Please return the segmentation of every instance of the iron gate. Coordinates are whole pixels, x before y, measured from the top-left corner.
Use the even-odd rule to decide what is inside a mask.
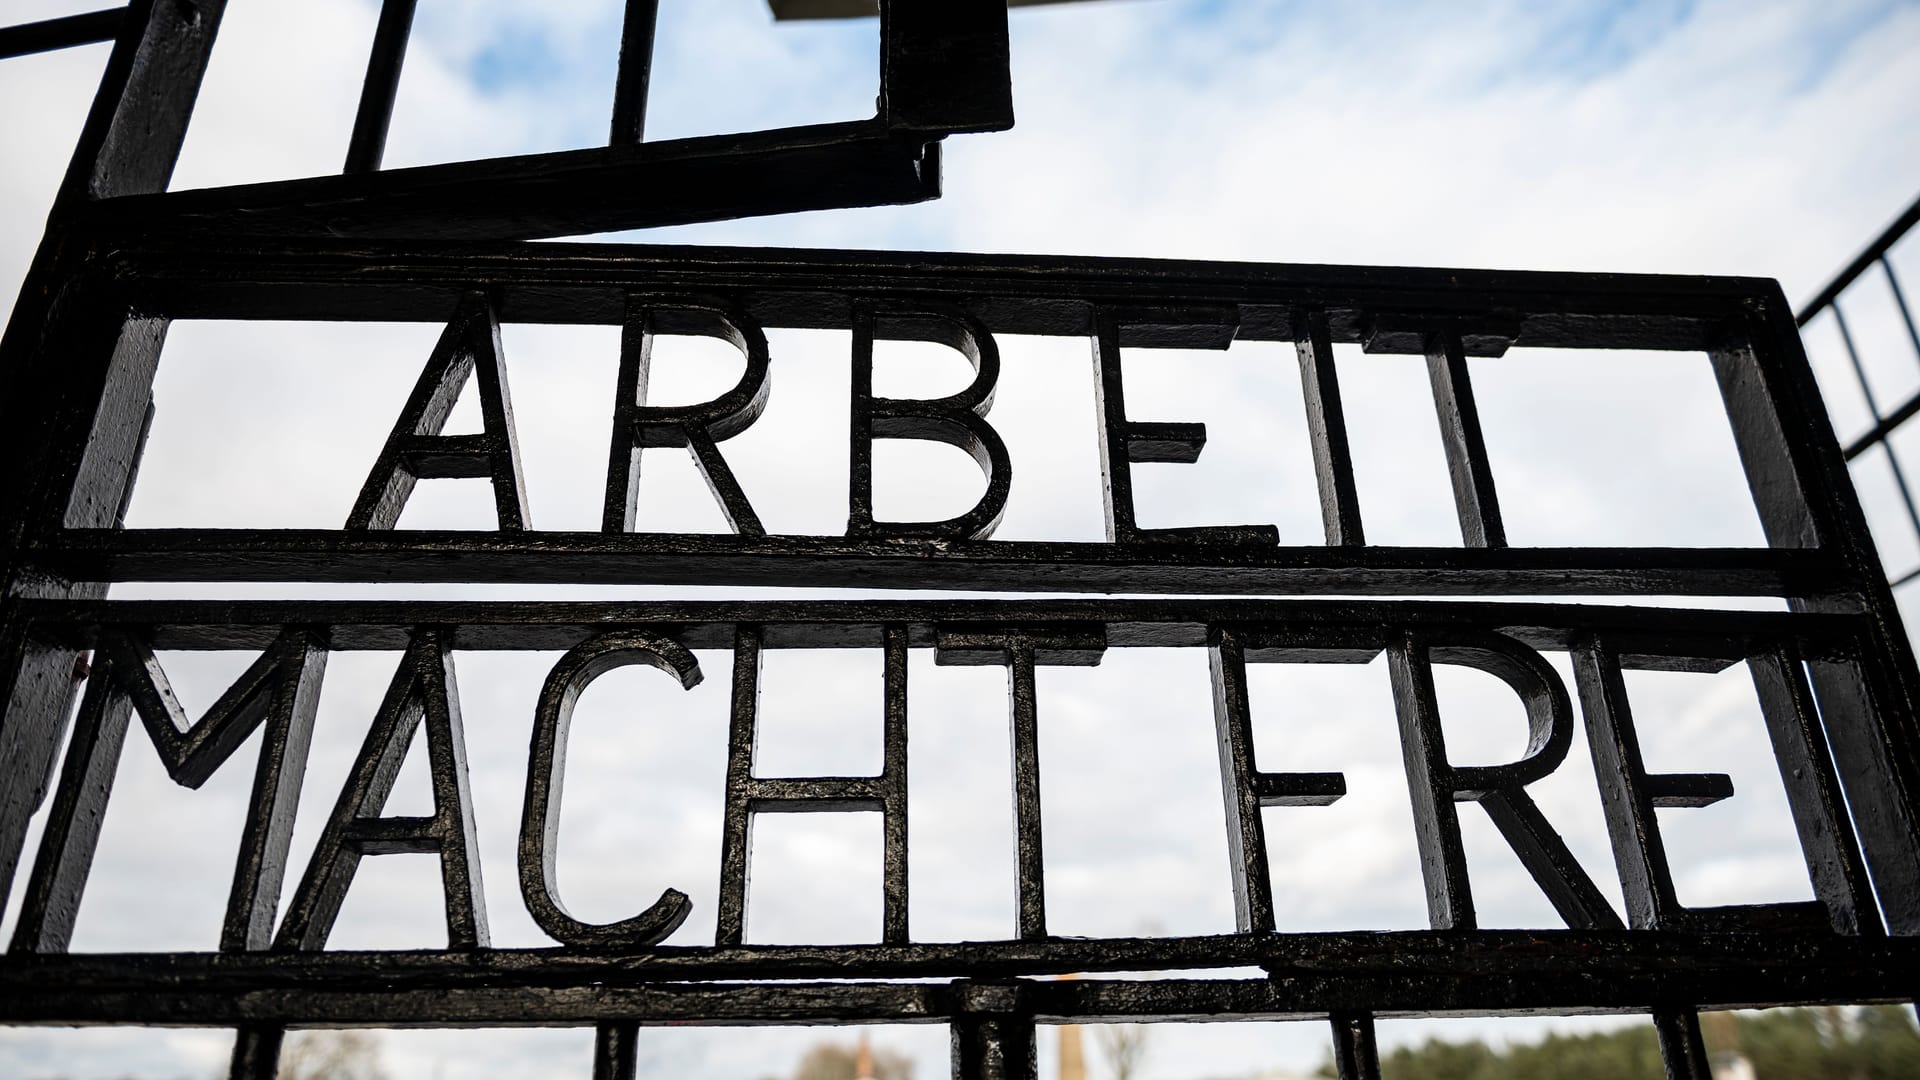
[[[1344,1077],[1376,1076],[1375,1016],[1610,1012],[1651,1014],[1672,1076],[1707,1077],[1696,1009],[1911,998],[1920,959],[1920,681],[1783,296],[1772,282],[1748,279],[513,243],[517,237],[637,222],[617,186],[703,148],[603,153],[554,199],[525,161],[372,172],[410,4],[388,2],[347,177],[181,195],[162,193],[222,6],[215,0],[151,0],[131,7],[48,234],[4,343],[7,712],[0,728],[0,889],[25,895],[0,978],[0,1018],[9,1023],[222,1025],[238,1029],[233,1075],[270,1077],[289,1026],[594,1025],[597,1077],[633,1076],[636,1031],[648,1023],[948,1023],[955,1077],[1032,1076],[1036,1024],[1077,1020],[1324,1018]],[[124,529],[166,324],[177,318],[435,321],[447,326],[377,461],[338,530]],[[1238,931],[1222,936],[1084,940],[1047,931],[1034,669],[1146,646],[1207,650]],[[1766,548],[1529,548],[1509,545],[1467,361],[1518,347],[1707,353],[1768,542]],[[572,701],[602,672],[640,663],[688,685],[704,677],[690,649],[731,649],[731,716],[719,930],[712,946],[662,946],[688,905],[675,889],[629,920],[590,925],[567,913],[551,871]],[[1279,933],[1260,808],[1339,800],[1343,775],[1263,771],[1252,752],[1247,664],[1363,662],[1388,657],[1432,929],[1397,933]],[[1270,525],[1147,529],[1134,513],[1132,465],[1195,460],[1205,426],[1130,419],[1118,354],[1129,346],[1222,347],[1234,340],[1293,342],[1306,398],[1325,542],[1283,546]],[[1726,798],[1725,776],[1648,772],[1621,677],[1627,669],[1717,671],[1750,668],[1814,886],[1814,902],[1694,910],[1678,903],[1653,810]],[[1019,917],[1002,942],[917,942],[907,921],[907,655],[1007,669]],[[134,714],[176,782],[197,786],[255,730],[265,731],[218,953],[74,956],[66,951],[119,756]],[[500,321],[619,325],[623,354],[600,532],[539,532],[527,518]],[[1094,365],[1108,539],[1098,543],[993,540],[1015,465],[991,423],[1001,334],[1084,338]],[[754,423],[771,392],[767,329],[848,331],[853,393],[848,439],[853,466],[844,536],[770,534],[726,460],[726,440]],[[474,848],[454,657],[473,650],[562,650],[535,717],[518,864],[521,895],[555,948],[491,949]],[[1333,353],[1336,343],[1425,357],[1462,537],[1460,547],[1383,547],[1366,543]],[[745,945],[747,843],[755,814],[878,810],[884,821],[883,941],[831,947]],[[107,598],[115,581],[394,582],[739,584],[1158,594],[1165,599],[744,602],[127,601]],[[884,765],[878,775],[767,779],[753,771],[760,659],[768,649],[875,648],[884,654]],[[892,14],[890,43],[974,31],[998,80],[938,78],[946,120],[900,123],[797,152],[831,182],[881,157],[915,176],[873,189],[797,183],[799,201],[915,198],[937,133],[1001,123],[965,107],[1004,90],[1004,25],[960,3],[946,31]],[[373,649],[405,652],[365,744],[278,925],[293,817],[328,653]],[[399,851],[436,853],[443,869],[448,950],[375,954],[322,948],[360,859]],[[968,512],[936,523],[876,519],[869,456],[875,439],[929,439],[965,448],[982,467],[986,491]],[[1503,681],[1526,707],[1528,752],[1499,766],[1455,765],[1440,736],[1433,665],[1474,667]],[[1569,926],[1552,932],[1479,929],[1456,816],[1460,802],[1479,803]],[[1579,728],[1592,749],[1627,911],[1616,912],[1525,789],[1559,767]],[[647,452],[692,454],[734,530],[721,536],[643,534],[633,481]],[[714,336],[744,354],[739,385],[697,406],[647,405],[646,355],[657,335]],[[941,400],[886,398],[871,388],[873,343],[890,338],[943,342],[974,365],[972,384]],[[499,527],[482,533],[393,529],[417,479],[486,478]],[[203,717],[180,709],[155,650],[258,649],[261,657]],[[794,161],[787,147],[738,149],[662,184],[689,197]],[[422,727],[436,796],[431,816],[381,813],[411,738]],[[1737,612],[1517,600],[1638,595],[1783,597],[1785,611]],[[1041,980],[1033,976],[1247,967],[1261,977]],[[483,433],[444,434],[453,398],[477,375]],[[664,199],[647,223],[741,210]],[[1578,675],[1571,694],[1541,652],[1570,652]],[[22,851],[34,815],[47,821],[37,853]]]

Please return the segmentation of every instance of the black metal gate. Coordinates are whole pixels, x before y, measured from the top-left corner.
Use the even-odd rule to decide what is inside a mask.
[[[888,88],[878,117],[853,129],[660,148],[638,141],[651,4],[632,2],[613,146],[560,161],[508,160],[382,173],[375,169],[411,3],[388,0],[345,176],[199,193],[163,193],[222,8],[220,0],[141,0],[123,19],[70,22],[71,38],[121,29],[97,102],[0,355],[7,705],[0,727],[0,894],[26,896],[0,975],[0,1022],[224,1025],[239,1029],[233,1075],[270,1078],[289,1026],[595,1025],[598,1077],[632,1076],[637,1027],[663,1023],[948,1023],[956,1078],[1032,1076],[1036,1024],[1077,1020],[1325,1018],[1343,1076],[1376,1076],[1375,1016],[1636,1012],[1654,1017],[1671,1076],[1707,1077],[1698,1008],[1911,999],[1920,952],[1920,680],[1783,296],[1770,280],[514,243],[518,237],[931,195],[939,134],[1008,124],[1000,4],[887,5]],[[447,328],[341,530],[158,530],[122,528],[167,321],[178,318],[443,321]],[[1082,940],[1047,931],[1034,669],[1146,646],[1207,650],[1239,932],[1207,937]],[[1769,545],[1761,549],[1510,547],[1466,361],[1514,347],[1707,352]],[[551,867],[572,702],[602,672],[641,663],[689,685],[703,676],[691,649],[731,649],[732,708],[719,931],[711,947],[661,946],[688,911],[678,891],[613,925],[580,922],[561,904]],[[1342,774],[1263,771],[1252,753],[1246,664],[1363,662],[1388,656],[1432,929],[1397,933],[1277,933],[1260,808],[1340,799]],[[1270,526],[1146,529],[1133,512],[1132,465],[1194,460],[1204,427],[1129,420],[1118,352],[1131,344],[1218,347],[1237,339],[1296,344],[1324,519],[1324,544],[1282,547]],[[1623,669],[1718,671],[1741,662],[1751,670],[1817,897],[1808,903],[1693,910],[1677,901],[1654,809],[1708,804],[1731,793],[1725,776],[1648,772],[1621,678]],[[907,921],[907,655],[1008,669],[1019,908],[1005,941],[916,942]],[[73,956],[66,951],[120,752],[135,713],[174,780],[197,786],[255,729],[265,732],[218,953]],[[601,532],[537,532],[528,521],[497,324],[503,320],[622,326],[623,354]],[[1005,333],[1079,337],[1091,343],[1102,428],[1106,543],[995,541],[1013,464],[989,417]],[[770,535],[727,463],[724,441],[754,423],[769,394],[768,327],[851,331],[851,430],[850,524],[837,538]],[[520,894],[556,948],[490,949],[472,831],[453,658],[472,650],[566,650],[539,698],[519,845]],[[1413,549],[1366,544],[1332,350],[1337,342],[1426,357],[1463,545]],[[756,813],[877,810],[884,818],[884,941],[831,948],[744,945],[747,839]],[[1167,595],[1166,599],[741,602],[124,601],[106,598],[114,581],[686,583]],[[753,774],[760,660],[767,650],[851,647],[884,653],[885,761],[879,775],[770,779]],[[348,782],[277,926],[292,821],[327,654],[368,648],[406,652]],[[360,859],[400,851],[439,855],[450,947],[443,952],[365,953],[322,949]],[[869,457],[875,439],[941,440],[971,452],[988,483],[971,511],[944,522],[876,520]],[[1471,666],[1503,681],[1526,706],[1526,755],[1493,767],[1454,765],[1440,736],[1434,664]],[[1462,801],[1481,805],[1566,922],[1566,931],[1479,930],[1456,815]],[[1617,913],[1525,790],[1558,767],[1580,728],[1592,748],[1627,910]],[[724,537],[635,533],[634,476],[643,453],[691,452],[735,531]],[[740,384],[699,406],[646,404],[646,350],[663,334],[715,336],[744,353]],[[971,386],[931,402],[873,393],[874,341],[942,341],[975,365]],[[393,530],[416,479],[486,477],[499,527],[486,533]],[[259,649],[261,657],[202,718],[180,709],[154,650]],[[424,725],[436,800],[429,817],[380,813],[411,738]],[[1635,595],[1784,597],[1786,611],[1704,611],[1517,599]],[[477,372],[484,432],[443,434],[454,397]],[[1099,974],[1245,967],[1262,977],[1118,979]],[[1570,652],[1578,677],[1571,694],[1541,652]],[[638,206],[621,195],[644,174],[660,201]],[[3,40],[58,43],[60,30],[27,28]],[[47,818],[38,852],[22,851],[35,813]]]

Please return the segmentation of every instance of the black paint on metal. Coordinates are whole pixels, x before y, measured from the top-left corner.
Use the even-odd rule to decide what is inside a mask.
[[[626,0],[609,141],[609,145],[637,144],[643,142],[652,63],[657,25],[659,0]]]
[[[238,1030],[230,1076],[271,1080],[287,1029],[318,1025],[594,1027],[596,1078],[632,1078],[644,1025],[947,1022],[956,1078],[1033,1078],[1039,1023],[1308,1017],[1328,1022],[1341,1077],[1378,1076],[1375,1017],[1619,1012],[1653,1016],[1671,1076],[1707,1077],[1698,1009],[1911,998],[1920,927],[1920,677],[1779,287],[1752,279],[601,245],[515,245],[504,240],[933,197],[943,136],[1012,124],[1004,2],[882,3],[882,86],[874,117],[850,123],[649,144],[644,126],[656,3],[628,0],[608,147],[511,159],[380,170],[414,3],[387,0],[370,57],[345,175],[193,192],[165,191],[224,7],[218,0],[140,0],[120,12],[0,30],[0,56],[117,34],[102,86],[0,353],[0,590],[0,896],[9,895],[34,815],[46,815],[0,976],[0,1022],[218,1025]],[[447,323],[343,530],[125,530],[165,329],[172,318]],[[1039,666],[1090,663],[1126,647],[1208,650],[1237,931],[1212,937],[1072,939],[1048,931],[1041,812]],[[1756,549],[1510,547],[1468,363],[1513,347],[1708,352],[1768,546]],[[573,705],[597,676],[622,665],[649,664],[691,687],[702,675],[692,649],[734,650],[716,942],[668,946],[692,902],[674,888],[630,918],[597,926],[572,917],[559,898],[554,862]],[[1277,925],[1262,810],[1341,798],[1342,774],[1267,771],[1254,754],[1247,663],[1360,663],[1387,654],[1433,930],[1299,935]],[[1307,544],[1265,526],[1141,527],[1132,466],[1197,459],[1205,425],[1129,418],[1122,349],[1227,347],[1237,341],[1291,343],[1298,359],[1324,528]],[[1750,667],[1814,889],[1813,903],[1692,910],[1675,899],[1654,811],[1726,797],[1724,776],[1646,771],[1622,670],[1714,671]],[[264,732],[218,952],[82,956],[67,952],[127,730],[135,713],[174,780],[200,785],[257,729]],[[998,942],[916,942],[908,916],[909,655],[918,648],[941,662],[1008,668],[1015,916]],[[539,533],[528,519],[499,332],[501,320],[622,326],[622,352],[600,531]],[[1107,542],[992,540],[1016,477],[989,415],[1007,333],[1083,338],[1093,353]],[[770,534],[718,447],[759,418],[772,390],[767,328],[835,329],[850,338],[850,524],[842,537]],[[1334,348],[1425,356],[1465,545],[1394,549],[1365,543]],[[454,665],[456,651],[560,650],[535,712],[517,857],[521,897],[555,948],[489,947]],[[746,944],[753,816],[789,811],[879,811],[884,837],[881,941],[834,947]],[[131,580],[312,582],[623,582],[1134,593],[1133,599],[630,603],[106,600],[110,585]],[[878,776],[769,778],[752,773],[765,649],[881,649],[884,758]],[[405,653],[285,917],[275,921],[326,657],[371,648]],[[322,949],[360,857],[431,851],[441,862],[448,949],[374,954]],[[1577,718],[1544,652],[1569,653],[1628,910],[1623,922],[1526,791],[1563,764]],[[979,504],[947,522],[876,521],[870,472],[874,439],[943,440],[973,455],[988,480]],[[1443,742],[1432,665],[1474,666],[1507,682],[1527,710],[1528,753],[1506,765],[1456,766]],[[1461,801],[1481,805],[1568,925],[1556,930],[1479,930],[1456,818]],[[650,535],[635,495],[643,451],[689,450],[736,535]],[[692,407],[647,405],[649,349],[662,333],[727,339],[747,358],[738,386]],[[871,386],[875,343],[891,339],[944,342],[976,368],[968,388],[936,401],[879,398]],[[498,529],[480,534],[395,530],[413,483],[429,477],[486,478],[494,489]],[[197,723],[179,707],[156,656],[167,650],[257,649],[261,656]],[[1780,597],[1787,611],[1742,612],[1496,600],[1609,594]],[[433,815],[383,814],[410,737],[425,726]],[[1920,345],[1887,253],[1919,203],[1815,302],[1835,309],[1848,284],[1878,266]],[[442,434],[459,389],[477,371],[484,434]],[[1045,980],[1042,976],[1247,967],[1266,977]],[[1874,443],[1920,411],[1920,397],[1875,415]],[[1142,598],[1154,593],[1348,596],[1327,600]]]
[[[126,21],[127,9],[122,6],[30,23],[0,27],[0,60],[111,40],[119,34]]]
[[[343,170],[347,174],[374,172],[380,168],[388,135],[417,0],[383,0],[377,24]]]
[[[362,857],[425,852],[439,857],[449,951],[466,951],[487,947],[489,935],[467,773],[464,734],[448,634],[435,628],[414,633],[318,842],[307,871],[282,920],[274,948],[285,951],[323,949]],[[426,817],[397,817],[382,814],[415,735],[423,726],[435,811]]]
[[[770,396],[769,352],[765,334],[750,318],[711,302],[632,296],[623,330],[602,528],[610,534],[631,531],[640,524],[638,497],[643,451],[648,448],[687,447],[731,527],[743,536],[764,537],[766,530],[716,444],[748,428],[763,413]],[[743,354],[745,363],[739,383],[712,401],[689,406],[657,407],[645,403],[655,336],[665,333],[704,336],[729,342]]]
[[[483,478],[492,485],[498,529],[506,533],[531,528],[498,321],[483,293],[466,295],[440,338],[348,516],[346,530],[393,530],[418,479]],[[468,380],[476,374],[483,429],[479,435],[447,435],[441,434]]]

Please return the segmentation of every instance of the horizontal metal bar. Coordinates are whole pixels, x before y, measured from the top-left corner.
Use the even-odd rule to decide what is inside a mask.
[[[112,40],[117,37],[126,20],[126,10],[123,6],[31,23],[0,27],[0,59],[4,59]]]
[[[1804,326],[1832,304],[1847,288],[1873,265],[1920,220],[1920,197],[1916,199],[1897,217],[1851,262],[1797,312],[1796,321],[1799,326]]]
[[[137,309],[180,318],[439,321],[474,288],[487,288],[503,321],[621,324],[630,292],[726,296],[765,327],[850,329],[856,300],[904,295],[962,305],[997,333],[1091,335],[1095,305],[1156,309],[1179,321],[1185,309],[1238,308],[1240,339],[1293,341],[1296,308],[1326,307],[1332,342],[1362,342],[1371,311],[1456,318],[1502,311],[1515,327],[1518,346],[1692,350],[1712,346],[1726,325],[1776,294],[1773,282],[1750,278],[1335,266],[1131,259],[629,245],[542,244],[538,246],[332,241],[217,241],[196,236],[164,242],[151,239],[118,248],[103,263]],[[1143,326],[1121,344],[1152,344],[1153,327]]]
[[[573,602],[465,601],[17,601],[21,617],[41,634],[87,648],[99,630],[130,630],[159,650],[265,649],[287,626],[327,627],[329,647],[338,650],[400,650],[417,626],[448,627],[454,649],[561,651],[614,628],[660,627],[687,649],[733,648],[738,625],[758,626],[763,647],[774,649],[880,648],[886,626],[903,626],[910,648],[937,648],[951,626],[1003,625],[1043,639],[1050,629],[1101,624],[1110,648],[1202,647],[1214,626],[1236,626],[1251,656],[1384,648],[1388,626],[1438,631],[1498,629],[1538,649],[1564,650],[1582,633],[1606,634],[1629,666],[1716,670],[1746,655],[1753,642],[1799,641],[1809,655],[1845,655],[1856,647],[1861,616],[1562,604],[1429,601],[1131,600]]]
[[[746,782],[747,801],[750,811],[780,813],[882,810],[890,787],[886,778],[878,776],[867,777],[751,778]]]
[[[1845,579],[1834,558],[1818,550],[1750,548],[1573,548],[1283,547],[1149,543],[899,540],[630,533],[412,531],[210,530],[68,530],[31,555],[38,568],[72,580],[221,581],[414,581],[774,585],[871,588],[937,588],[1029,592],[1184,591],[1204,594],[1401,595],[1497,594],[1816,595],[1841,587]]]
[[[628,956],[586,955],[570,950],[483,950],[473,953],[359,952],[13,956],[0,971],[0,1023],[228,1024],[278,1021],[304,1025],[460,1026],[575,1025],[602,1022],[756,1024],[938,1021],[971,1011],[984,989],[999,1007],[1045,1020],[1207,1020],[1303,1018],[1351,1008],[1393,1015],[1622,1012],[1681,1002],[1714,1008],[1899,999],[1911,995],[1911,971],[1920,966],[1920,940],[1810,935],[1424,931],[818,947],[657,948]],[[749,976],[767,981],[825,975],[850,980],[961,975],[971,979],[1076,972],[1201,969],[1264,966],[1271,978],[1035,981],[1008,984],[863,982],[708,982]]]
[[[735,135],[714,136],[127,197],[100,201],[85,208],[84,218],[91,226],[114,232],[173,233],[188,243],[201,236],[347,236],[513,240],[582,234],[811,210],[913,203],[939,197],[938,136],[900,137],[872,120]],[[636,197],[635,192],[660,192],[661,198]]]

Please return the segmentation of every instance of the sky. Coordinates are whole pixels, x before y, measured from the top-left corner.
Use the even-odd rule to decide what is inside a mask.
[[[1920,4],[1888,0],[1478,3],[1114,0],[1012,12],[1015,129],[948,140],[941,201],[621,234],[634,241],[1771,276],[1796,300],[1810,296],[1920,188]],[[338,526],[440,330],[433,325],[179,323],[170,332],[131,526]],[[1203,652],[1112,650],[1098,669],[1045,669],[1039,678],[1050,927],[1063,934],[1216,933],[1233,927]],[[1472,369],[1514,543],[1761,544],[1705,357],[1630,353],[1579,359],[1522,348]],[[589,920],[626,917],[672,884],[696,903],[674,944],[712,940],[729,657],[701,653],[707,682],[683,692],[652,671],[610,673],[582,698],[562,827],[560,885],[570,907]],[[1351,794],[1335,806],[1268,811],[1275,888],[1283,930],[1420,928],[1426,919],[1384,662],[1361,667],[1256,666],[1251,676],[1256,734],[1266,768],[1345,771]],[[620,16],[613,0],[433,0],[421,5],[395,115],[388,166],[593,146],[605,134]],[[370,0],[233,0],[173,188],[330,173],[342,160],[376,8]],[[1275,523],[1285,543],[1318,543],[1318,511],[1291,348],[1242,342],[1223,352],[1130,350],[1125,367],[1134,419],[1205,420],[1211,438],[1200,463],[1138,469],[1144,525]],[[912,929],[919,941],[1005,938],[1013,919],[1004,675],[914,657],[911,666]],[[664,0],[647,133],[655,139],[865,117],[878,82],[875,21],[773,26],[759,0]],[[1653,769],[1730,773],[1738,794],[1717,807],[1662,812],[1682,899],[1696,906],[1811,896],[1746,674],[1628,676]],[[245,799],[252,743],[198,792],[173,786],[140,736],[130,739],[73,947],[83,951],[212,949]],[[1003,539],[1098,539],[1102,522],[1086,342],[1008,338],[993,419],[1016,463]],[[618,328],[507,326],[503,332],[536,529],[597,528]],[[845,448],[847,392],[845,335],[772,331],[773,403],[725,452],[771,532],[833,535],[845,528]],[[1339,358],[1370,542],[1458,543],[1424,368],[1418,360],[1341,349]],[[756,827],[750,941],[871,941],[879,929],[879,820],[852,814],[763,817]],[[459,653],[457,663],[495,944],[546,944],[516,894],[514,850],[532,704],[553,655]],[[106,52],[99,46],[2,63],[0,134],[0,305],[10,305]],[[764,678],[761,774],[812,775],[878,768],[880,655],[771,653]],[[221,1032],[0,1029],[0,1076],[212,1076],[231,1041]],[[588,1031],[387,1032],[388,1071],[451,1080],[586,1075]],[[1199,1080],[1315,1066],[1326,1051],[1321,1024],[1156,1028],[1142,1080]],[[398,657],[344,653],[331,658],[291,862],[302,868]],[[433,948],[443,940],[434,863],[422,855],[365,860],[331,946]],[[648,1075],[782,1076],[822,1031],[648,1031]],[[940,518],[970,506],[982,486],[972,463],[942,447],[893,444],[875,465],[883,515]],[[1519,703],[1484,675],[1442,670],[1442,710],[1457,761],[1498,761],[1525,743]],[[1593,877],[1619,903],[1592,770],[1579,739],[1567,763],[1532,791]],[[1558,920],[1480,813],[1463,813],[1475,889],[1489,926],[1556,926]],[[346,587],[120,586],[114,595],[655,597],[726,590],[374,585]],[[725,528],[689,461],[650,451],[641,490],[643,527],[664,532]],[[730,386],[741,364],[728,345],[675,340],[657,352],[654,401],[696,403]],[[936,346],[888,345],[877,360],[879,393],[930,397],[959,388],[965,364]],[[1863,298],[1857,322],[1882,401],[1920,386],[1883,299]],[[423,483],[401,527],[490,527],[484,487]],[[161,660],[197,716],[251,657],[168,653]],[[1865,425],[1828,327],[1807,338],[1842,437]],[[1388,1045],[1440,1032],[1529,1037],[1538,1022],[1383,1022]],[[943,1029],[878,1031],[930,1080],[947,1071]],[[424,770],[411,760],[389,812],[424,809]],[[1883,475],[1862,469],[1859,485],[1877,528],[1890,520]],[[1886,526],[1888,569],[1920,564],[1920,542]],[[89,5],[16,0],[5,17],[24,21]],[[1893,257],[1920,283],[1920,244]]]

